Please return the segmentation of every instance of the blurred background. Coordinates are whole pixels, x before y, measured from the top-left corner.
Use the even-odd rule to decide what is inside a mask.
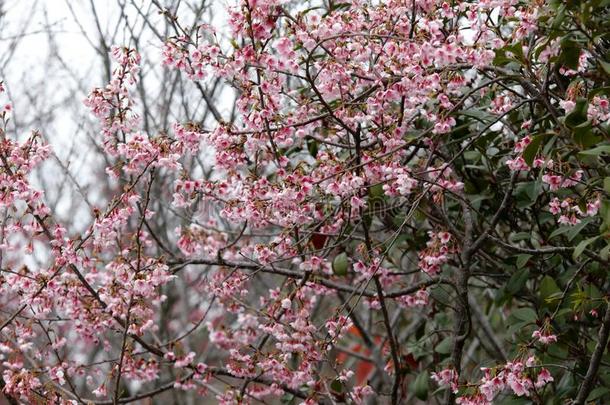
[[[141,53],[142,61],[139,84],[133,90],[137,110],[142,117],[141,130],[151,135],[170,131],[173,123],[191,121],[214,125],[214,121],[202,96],[203,91],[226,120],[232,116],[232,92],[211,78],[195,84],[176,70],[171,70],[161,65],[163,40],[177,34],[177,27],[167,18],[168,14],[177,16],[182,29],[192,32],[200,24],[211,23],[222,30],[226,20],[225,2],[170,0],[0,0],[0,77],[8,91],[2,95],[2,105],[8,102],[13,105],[12,119],[9,125],[9,136],[23,139],[33,130],[39,130],[56,155],[45,164],[35,180],[46,193],[48,204],[61,220],[77,229],[86,227],[90,222],[90,206],[103,206],[112,195],[113,184],[104,171],[110,164],[102,154],[99,122],[82,103],[93,87],[103,87],[108,83],[113,67],[109,49],[114,45],[134,47]]]

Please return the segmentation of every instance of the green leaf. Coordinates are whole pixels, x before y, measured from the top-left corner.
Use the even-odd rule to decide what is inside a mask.
[[[606,387],[598,387],[594,389],[590,392],[590,393],[586,400],[587,404],[589,402],[595,401],[601,398],[607,394],[610,393],[610,389]]]
[[[484,110],[476,109],[472,108],[474,109],[462,110],[456,112],[457,115],[461,115],[469,117],[474,118],[485,123],[489,122],[495,119],[496,117],[488,112]]]
[[[560,359],[564,360],[567,359],[568,355],[569,355],[568,346],[559,343],[557,344],[549,345],[546,352],[556,359]]]
[[[561,5],[558,9],[553,20],[553,22],[551,26],[553,30],[555,30],[559,28],[564,20],[565,20],[566,14],[566,7],[565,5]]]
[[[599,215],[603,222],[602,226],[600,228],[600,232],[605,232],[609,230],[610,230],[610,200],[606,199],[603,199],[599,210]]]
[[[351,5],[349,2],[345,2],[343,3],[331,3],[331,10],[333,11],[341,9],[348,9],[352,6]]]
[[[566,126],[570,128],[574,128],[583,123],[587,121],[587,117],[588,103],[587,99],[579,98],[576,102],[574,109],[570,113],[566,115],[564,122]]]
[[[539,287],[539,296],[540,300],[543,304],[547,303],[547,299],[554,294],[562,292],[559,287],[553,278],[547,275],[542,280]]]
[[[531,233],[529,232],[520,232],[510,236],[510,239],[512,243],[517,242],[525,240],[529,240],[531,237]]]
[[[601,86],[591,90],[588,95],[588,100],[592,100],[595,96],[606,96],[610,95],[610,86]]]
[[[538,181],[532,181],[530,182],[522,183],[517,186],[514,193],[516,197],[517,201],[517,208],[523,208],[528,207],[534,204],[538,197],[540,193],[541,189],[541,183]],[[531,235],[527,232],[528,238]]]
[[[441,341],[435,348],[434,351],[440,354],[448,354],[451,352],[452,346],[452,339],[451,337],[447,337]]]
[[[589,120],[577,125],[572,128],[574,141],[583,148],[589,147],[598,143],[601,139],[592,132],[592,122]]]
[[[524,61],[525,59],[525,55],[524,55],[522,42],[519,41],[514,44],[506,47],[507,51],[512,53],[516,58],[516,59],[520,61]]]
[[[540,147],[542,141],[546,135],[541,135],[533,137],[530,143],[523,152],[522,156],[526,163],[531,166],[537,154]]]
[[[603,154],[610,154],[610,145],[600,145],[600,146],[587,150],[579,152],[580,155],[591,156],[599,156]]]
[[[582,230],[590,223],[594,221],[596,219],[593,217],[589,217],[584,219],[578,224],[573,226],[569,231],[567,236],[569,241],[572,241],[575,237],[579,235]]]
[[[494,404],[501,405],[531,405],[532,403],[530,399],[513,396],[507,396],[503,398],[502,399],[500,395],[498,400],[494,400]]]
[[[413,383],[412,388],[414,393],[417,398],[423,401],[427,401],[429,390],[429,375],[427,371],[423,371],[423,372],[419,374]]]
[[[589,245],[599,238],[601,236],[597,236],[582,241],[577,245],[573,252],[573,256],[572,256],[574,260],[577,260],[579,256],[583,253],[587,246]]]
[[[582,220],[579,224],[572,226],[570,225],[566,226],[562,226],[556,229],[550,234],[549,239],[551,239],[562,234],[567,233],[568,240],[572,241],[582,230],[585,227],[590,223],[596,219],[592,217],[589,217]]]
[[[383,185],[380,183],[378,184],[376,184],[369,188],[369,196],[375,198],[383,197],[384,193],[383,189]]]
[[[610,177],[605,177],[603,182],[603,186],[604,190],[608,193],[610,193]]]
[[[518,269],[520,269],[524,267],[532,256],[533,255],[527,254],[521,254],[517,256],[516,265]]]
[[[605,246],[601,251],[600,249],[599,255],[602,259],[603,260],[608,260],[608,259],[610,255],[610,242],[609,244]]]
[[[513,311],[512,311],[511,315],[515,318],[528,323],[535,323],[538,317],[536,312],[533,309],[529,308],[519,308]]]
[[[492,62],[494,66],[503,66],[508,64],[514,61],[513,59],[506,56],[506,52],[502,49],[496,49],[495,52],[496,54]]]
[[[333,391],[340,393],[343,391],[343,385],[340,380],[336,379],[331,383],[331,385],[330,386]]]
[[[538,290],[541,299],[545,300],[555,293],[562,292],[554,278],[550,276],[545,276],[540,282],[540,286]]]
[[[602,68],[603,71],[608,75],[610,75],[610,63],[600,60],[598,60],[599,63]]]
[[[572,38],[568,36],[562,39],[561,44],[561,52],[559,58],[560,63],[571,69],[577,69],[581,52],[580,44]]]
[[[347,254],[344,252],[339,254],[333,259],[332,266],[334,274],[340,276],[346,275],[349,265],[349,260]]]
[[[473,151],[467,151],[464,153],[464,157],[466,160],[475,162],[479,160],[481,158],[481,154],[480,152],[476,150],[471,150]]]
[[[307,141],[307,146],[308,150],[312,157],[316,158],[318,151],[318,143],[315,139],[311,138],[310,137]]]
[[[569,226],[561,226],[553,231],[549,236],[549,239],[551,239],[555,237],[568,232],[573,227]]]
[[[512,275],[508,282],[506,286],[506,291],[512,295],[517,293],[522,290],[526,283],[529,277],[530,273],[528,269],[522,269]]]

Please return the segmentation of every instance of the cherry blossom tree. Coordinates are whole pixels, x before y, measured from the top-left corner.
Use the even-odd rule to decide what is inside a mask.
[[[610,358],[606,353],[610,332],[610,172],[610,86],[610,1],[427,0],[325,1],[239,0],[228,7],[228,24],[185,24],[175,8],[152,1],[171,31],[159,36],[159,64],[188,79],[195,90],[183,103],[205,105],[206,115],[200,121],[178,116],[168,128],[156,127],[143,106],[153,103],[141,89],[143,60],[137,49],[119,44],[110,49],[109,82],[91,90],[84,103],[98,123],[98,139],[112,193],[105,201],[90,207],[91,222],[83,230],[59,218],[32,177],[53,153],[40,127],[26,136],[10,130],[11,104],[0,112],[0,201],[1,221],[0,325],[3,393],[10,403],[107,404],[160,402],[240,404],[263,403],[316,404],[434,403],[459,404],[522,403],[555,404],[568,397],[576,404],[610,401]],[[207,89],[224,82],[223,97],[212,97]],[[233,114],[225,115],[220,105],[234,101]]]

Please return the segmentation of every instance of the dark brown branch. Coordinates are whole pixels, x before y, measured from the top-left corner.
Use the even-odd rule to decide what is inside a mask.
[[[583,405],[591,391],[594,385],[602,358],[607,346],[610,333],[610,301],[606,307],[606,311],[598,335],[597,343],[590,360],[588,369],[574,402],[575,405]]]

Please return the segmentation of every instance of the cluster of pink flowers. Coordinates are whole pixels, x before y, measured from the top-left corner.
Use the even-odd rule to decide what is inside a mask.
[[[84,101],[85,105],[90,108],[93,114],[101,120],[104,137],[104,144],[107,154],[116,155],[116,146],[119,141],[125,141],[126,134],[133,132],[139,122],[139,117],[133,110],[133,101],[128,92],[128,86],[135,84],[138,80],[139,65],[141,60],[140,56],[135,50],[121,47],[112,47],[112,56],[118,65],[113,71],[110,83],[103,88],[95,88]]]
[[[406,307],[424,307],[428,305],[429,301],[429,292],[426,290],[420,290],[415,293],[411,295],[402,296],[396,299],[399,305]]]
[[[451,368],[447,368],[437,372],[433,372],[430,377],[441,386],[449,387],[453,393],[457,393],[459,390],[458,381],[459,377],[455,369]]]
[[[594,96],[588,106],[587,115],[588,119],[591,120],[593,125],[606,124],[610,121],[610,102],[607,97]]]
[[[558,174],[551,173],[547,172],[542,177],[542,181],[548,185],[551,191],[556,191],[562,188],[568,188],[573,186],[582,181],[583,170],[578,170],[568,177]],[[547,169],[552,169],[552,161],[547,162]]]
[[[458,180],[449,166],[444,165],[438,168],[428,168],[427,172],[428,172],[429,181],[431,185],[430,192],[435,194],[435,200],[439,200],[442,195],[446,192],[459,194],[464,187],[464,183]]]
[[[131,110],[133,105],[126,87],[137,82],[140,58],[135,51],[124,48],[113,48],[112,55],[118,63],[110,84],[102,89],[95,89],[85,102],[101,120],[106,150],[112,156],[122,159],[111,172],[121,170],[132,176],[132,182],[110,202],[106,210],[94,209],[92,223],[79,238],[70,238],[67,230],[57,222],[43,201],[43,193],[31,187],[28,178],[33,169],[49,156],[50,148],[42,143],[40,134],[36,131],[22,144],[3,136],[0,142],[2,196],[0,203],[14,214],[2,225],[11,232],[11,237],[1,241],[6,263],[17,267],[31,254],[50,257],[48,265],[6,274],[0,289],[4,299],[13,300],[17,317],[23,311],[32,322],[15,321],[11,328],[3,332],[8,339],[19,344],[4,347],[11,357],[33,349],[41,335],[58,336],[57,341],[37,351],[36,358],[45,359],[50,353],[67,350],[88,350],[97,344],[106,352],[111,351],[111,337],[106,334],[118,326],[135,339],[158,330],[155,316],[166,297],[160,289],[175,278],[163,258],[148,255],[153,242],[149,230],[141,226],[135,230],[132,225],[136,216],[148,221],[154,216],[143,196],[134,189],[151,167],[161,167],[176,171],[179,167],[178,160],[186,145],[193,147],[190,139],[174,142],[164,137],[152,139],[136,131],[137,117]],[[85,376],[94,396],[108,396],[107,383],[97,378],[105,368],[104,362],[87,372],[81,360],[67,357],[58,365],[51,364],[46,372],[34,372],[19,362],[12,368],[5,364],[4,380],[7,394],[27,402],[47,382],[62,385],[76,376]],[[148,356],[131,356],[137,348],[131,344],[125,351],[121,369],[123,378],[133,381],[152,381],[159,378],[159,363]],[[33,322],[42,322],[51,317],[62,319],[62,326],[35,328]],[[174,360],[180,369],[190,366],[191,357]],[[74,346],[68,348],[68,340]],[[36,245],[40,251],[34,252]]]
[[[476,392],[460,396],[456,399],[456,404],[469,405],[488,405],[492,404],[497,395],[506,389],[510,389],[514,395],[527,397],[531,396],[534,389],[539,389],[543,387],[554,380],[548,369],[538,366],[534,356],[530,356],[524,361],[520,360],[509,362],[504,365],[493,368],[482,368],[484,375],[477,384]],[[448,368],[432,374],[432,379],[441,386],[450,388],[453,393],[458,393],[459,389],[458,376],[454,369]]]
[[[533,331],[532,338],[533,338],[537,339],[541,344],[546,345],[557,342],[557,336],[544,330],[540,329]]]
[[[122,160],[113,167],[107,168],[107,172],[114,177],[119,177],[121,169],[128,174],[135,174],[154,167],[166,168],[173,171],[178,171],[182,167],[178,161],[186,150],[197,150],[200,138],[195,131],[186,130],[183,126],[176,124],[175,129],[177,142],[165,136],[154,137],[138,131],[140,119],[134,108],[134,102],[130,94],[129,87],[135,85],[138,80],[139,65],[141,59],[138,53],[133,49],[121,47],[112,47],[112,56],[118,64],[117,68],[113,71],[111,82],[104,88],[95,88],[84,102],[101,121],[106,153]]]
[[[575,225],[581,222],[583,217],[589,217],[597,215],[601,202],[600,196],[594,196],[585,201],[583,207],[571,197],[564,198],[561,200],[557,197],[553,197],[549,203],[549,207],[551,214],[559,216],[558,222],[563,225]],[[532,168],[541,168],[542,172],[541,179],[551,192],[556,192],[562,189],[568,189],[584,183],[584,171],[580,169],[574,171],[568,175],[555,170],[553,160],[538,157],[533,160]],[[514,159],[507,160],[506,163],[512,171],[526,171],[531,169],[522,156],[519,156]],[[515,142],[514,152],[521,154],[523,153],[532,140],[530,136],[526,136]]]
[[[202,185],[201,181],[195,180],[176,180],[175,185],[174,183],[175,191],[173,197],[172,205],[177,208],[184,208],[189,206],[193,204],[196,200],[199,191]]]
[[[40,389],[42,387],[42,383],[33,371],[26,369],[22,361],[5,361],[3,363],[4,371],[2,377],[7,384],[4,390],[6,394],[17,398],[21,398],[29,400],[35,400],[34,390]]]
[[[220,47],[213,45],[209,45],[206,41],[197,46],[193,45],[189,37],[180,36],[165,42],[163,53],[163,62],[164,64],[185,72],[191,80],[201,80],[206,77],[209,66],[213,64],[220,53]],[[206,31],[202,28],[198,31],[202,34]]]
[[[578,66],[574,69],[563,66],[559,69],[560,73],[566,76],[575,76],[580,73],[586,72],[588,65],[588,61],[590,54],[586,51],[581,51],[578,60]]]
[[[549,203],[549,209],[552,214],[559,216],[558,221],[560,224],[567,225],[575,225],[581,222],[583,217],[588,217],[595,216],[598,212],[601,202],[600,198],[596,198],[585,203],[585,209],[583,210],[576,201],[568,197],[562,200],[556,197],[555,196]]]
[[[187,151],[194,154],[198,151],[201,143],[204,138],[202,133],[198,129],[198,128],[192,125],[183,125],[175,123],[173,127],[176,139],[180,141]]]
[[[383,185],[383,189],[386,195],[391,196],[406,196],[410,195],[417,186],[419,182],[410,175],[407,168],[395,168],[387,171],[393,176],[395,176],[395,180],[387,183]]]
[[[495,114],[500,115],[504,114],[508,112],[513,108],[514,102],[513,97],[511,97],[511,93],[506,93],[496,97],[491,103],[491,111]]]
[[[39,215],[43,217],[48,214],[48,209],[43,201],[43,193],[31,187],[27,179],[29,175],[39,164],[47,159],[51,151],[49,146],[42,143],[40,133],[34,132],[22,144],[5,137],[0,140],[0,154],[3,158],[4,169],[0,173],[0,206],[5,207],[10,207],[18,204],[18,200],[24,202],[29,206]]]
[[[344,315],[341,315],[335,319],[332,319],[326,322],[326,328],[331,338],[338,340],[342,338],[349,329],[353,326],[353,322]]]
[[[506,160],[506,165],[513,171],[526,171],[530,170],[530,166],[527,163],[523,157],[523,153],[527,147],[532,141],[532,137],[529,135],[527,135],[522,138],[516,141],[513,149],[515,153],[520,154],[514,159],[510,159]],[[543,157],[539,156],[533,160],[532,164],[532,168],[539,168],[552,169],[553,165],[552,159],[545,160]],[[524,126],[524,129],[528,129],[531,123]]]
[[[441,272],[442,265],[448,262],[451,254],[454,250],[451,245],[451,234],[445,231],[437,232],[429,231],[428,233],[430,238],[427,243],[425,250],[419,252],[419,269],[430,275],[435,275]]]

